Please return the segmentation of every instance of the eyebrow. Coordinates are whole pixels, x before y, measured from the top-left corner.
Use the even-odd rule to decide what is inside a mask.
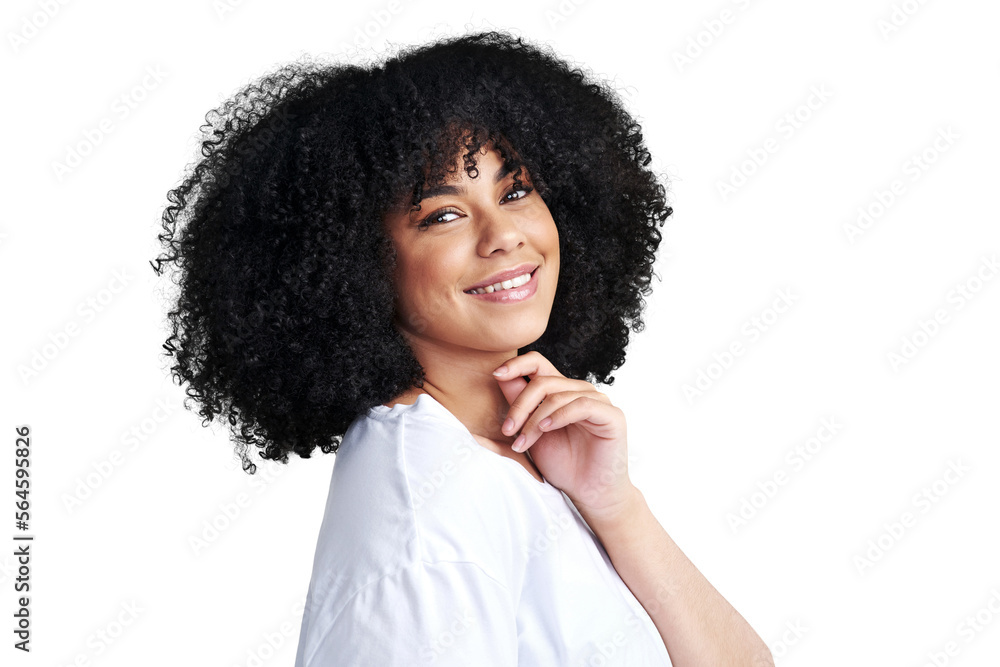
[[[444,195],[456,195],[466,193],[466,187],[460,186],[441,184],[426,189],[422,191],[421,199],[427,199]],[[503,163],[494,176],[494,185],[500,182],[513,171]]]

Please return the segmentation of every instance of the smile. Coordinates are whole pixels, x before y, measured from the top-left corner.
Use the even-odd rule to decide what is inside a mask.
[[[536,276],[538,269],[536,268],[533,272],[527,273],[517,277],[465,293],[478,299],[495,302],[508,303],[524,301],[534,295],[537,289],[537,281]]]

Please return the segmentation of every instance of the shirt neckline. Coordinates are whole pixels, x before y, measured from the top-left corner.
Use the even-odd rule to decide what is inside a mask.
[[[402,404],[398,403],[390,407],[380,404],[369,409],[368,416],[380,421],[384,421],[396,416],[430,410],[435,412],[458,427],[477,448],[488,455],[506,461],[507,465],[516,466],[520,474],[525,476],[535,487],[547,487],[562,495],[561,491],[546,480],[543,474],[543,481],[539,482],[518,462],[488,449],[479,443],[463,423],[443,405],[428,393],[420,393],[413,404]]]

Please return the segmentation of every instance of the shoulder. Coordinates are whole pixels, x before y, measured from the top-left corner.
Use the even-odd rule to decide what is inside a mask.
[[[496,646],[512,637],[491,638],[491,627],[513,619],[520,581],[518,560],[523,558],[511,534],[515,516],[513,493],[502,473],[509,471],[492,467],[486,455],[464,427],[449,420],[447,415],[400,405],[371,411],[350,425],[335,461],[327,504],[319,534],[303,620],[300,651],[316,664],[347,649],[364,651],[356,660],[337,664],[401,664],[402,656],[378,654],[391,648],[361,649],[374,642],[360,641],[358,633],[382,630],[407,634],[388,644],[433,656],[433,647],[417,644],[471,615],[481,623],[484,636],[470,634],[470,647],[479,643],[479,659],[501,649]],[[460,617],[437,617],[444,612]],[[516,647],[516,630],[510,629]]]
[[[500,580],[509,581],[516,577],[522,558],[518,551],[522,541],[547,525],[548,504],[559,492],[549,485],[545,488],[517,463],[485,448],[455,416],[425,393],[411,406],[397,406],[378,411],[383,423],[396,425],[398,477],[406,483],[408,500],[419,540],[419,556],[426,561],[448,560],[477,563]]]
[[[377,524],[395,508],[404,508],[412,525],[415,550],[412,557],[428,562],[445,560],[474,562],[489,570],[487,559],[492,559],[506,547],[496,539],[509,539],[508,525],[521,513],[516,506],[521,490],[512,486],[505,467],[497,464],[499,456],[480,445],[461,422],[427,394],[420,394],[413,404],[396,404],[392,408],[380,407],[370,412],[361,433],[351,445],[355,458],[341,470],[345,476],[363,476],[369,493],[379,490],[392,491],[379,506],[369,508],[378,514]]]
[[[419,403],[374,409],[354,421],[346,433],[335,461],[325,510],[317,541],[310,592],[317,598],[339,598],[386,575],[419,562],[429,563],[442,561],[474,563],[497,581],[509,582],[517,566],[512,530],[525,510],[518,505],[524,492],[511,486],[509,471],[488,458],[501,458],[483,449],[451,414]]]

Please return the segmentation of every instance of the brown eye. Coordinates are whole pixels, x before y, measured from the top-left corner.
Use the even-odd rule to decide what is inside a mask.
[[[529,186],[520,185],[522,186],[516,186],[504,196],[504,201],[512,201],[522,199],[532,192],[533,188]],[[517,196],[511,196],[517,194]]]
[[[441,224],[452,221],[440,219],[447,215],[459,215],[459,212],[452,209],[442,209],[432,213],[420,221],[417,226],[418,229],[425,229],[433,224]]]

